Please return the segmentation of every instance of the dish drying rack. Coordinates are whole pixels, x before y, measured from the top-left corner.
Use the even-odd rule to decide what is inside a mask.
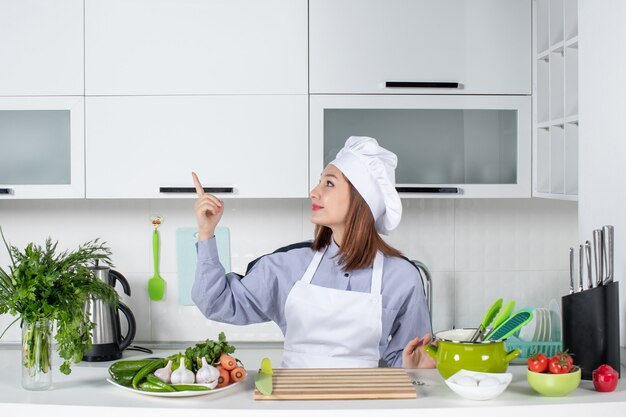
[[[517,349],[521,349],[521,354],[511,362],[514,364],[519,363],[525,363],[529,356],[535,353],[544,353],[549,357],[553,356],[558,352],[562,350],[562,341],[525,341],[513,336],[505,340],[505,343],[507,350]]]

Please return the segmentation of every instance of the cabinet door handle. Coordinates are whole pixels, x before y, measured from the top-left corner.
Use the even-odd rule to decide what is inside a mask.
[[[456,82],[419,82],[397,81],[387,81],[384,85],[388,88],[438,88],[442,89],[447,88],[460,88],[460,83]]]
[[[460,190],[456,187],[396,187],[396,190],[400,193],[441,193],[458,194]]]
[[[193,187],[160,187],[159,190],[160,193],[196,193],[196,189]],[[210,193],[234,193],[234,187],[203,187],[203,191]]]
[[[160,193],[166,193],[175,194],[194,193],[195,195],[196,190],[194,187],[160,187],[159,190]],[[232,187],[203,187],[204,193],[234,193],[235,189]]]
[[[0,194],[14,194],[13,189],[9,188],[0,188]]]

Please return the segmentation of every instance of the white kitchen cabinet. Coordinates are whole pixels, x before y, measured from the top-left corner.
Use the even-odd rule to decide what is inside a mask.
[[[533,131],[534,151],[533,196],[547,198],[576,201],[578,197],[578,47],[578,0],[534,0],[534,30],[535,34],[534,57],[534,70],[535,74]]]
[[[0,97],[0,199],[79,198],[84,198],[84,97]]]
[[[171,95],[194,94],[306,94],[308,86],[307,73],[307,0],[85,0],[85,41],[86,95]]]
[[[0,96],[82,95],[84,91],[84,83],[83,0],[0,0]]]
[[[315,185],[324,166],[332,161],[349,136],[370,136],[376,138],[380,144],[398,155],[396,175],[397,188],[402,197],[424,198],[469,197],[506,198],[531,197],[531,96],[394,95],[311,95],[310,100],[310,186]]]
[[[238,197],[247,198],[303,198],[308,196],[308,138],[307,95],[282,95],[268,96],[255,95],[251,96],[190,96],[86,97],[86,183],[86,198],[196,198],[191,172],[196,171],[205,187],[222,198]]]
[[[315,94],[321,93],[420,94],[531,94],[531,73],[532,51],[531,28],[531,0],[310,0],[310,93]],[[401,82],[400,87],[387,87],[387,82]],[[457,88],[444,83],[459,83]]]

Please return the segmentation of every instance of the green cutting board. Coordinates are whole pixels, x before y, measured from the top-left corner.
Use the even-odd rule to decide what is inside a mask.
[[[195,305],[191,297],[191,292],[195,276],[197,260],[197,255],[196,244],[198,240],[197,233],[197,228],[178,228],[176,231],[176,242],[177,260],[178,282],[179,304],[189,306]],[[229,229],[225,227],[216,227],[215,234],[219,259],[226,272],[230,272],[231,267],[230,254],[230,238]]]

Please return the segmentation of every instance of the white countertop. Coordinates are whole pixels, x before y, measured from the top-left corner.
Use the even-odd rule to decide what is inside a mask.
[[[424,381],[425,385],[416,387],[418,399],[404,400],[325,401],[253,401],[253,374],[263,357],[268,356],[275,365],[280,363],[281,350],[269,345],[261,348],[251,346],[239,347],[234,355],[243,361],[250,374],[244,383],[223,392],[195,397],[174,398],[152,397],[126,391],[107,383],[109,362],[73,364],[70,376],[60,375],[58,368],[59,360],[55,358],[52,389],[45,391],[26,391],[21,386],[20,350],[18,346],[0,348],[0,414],[16,416],[42,412],[48,415],[79,416],[149,416],[153,417],[178,415],[211,417],[213,409],[221,416],[292,416],[297,411],[298,417],[318,415],[325,412],[348,416],[378,415],[382,412],[393,412],[393,417],[406,416],[448,416],[454,411],[475,415],[501,417],[539,415],[568,415],[568,417],[597,415],[608,416],[622,416],[626,410],[626,383],[621,378],[616,391],[609,393],[596,393],[591,381],[582,381],[578,389],[566,397],[552,398],[540,396],[527,385],[525,365],[510,366],[509,371],[513,373],[513,382],[501,396],[489,401],[471,401],[458,396],[448,388],[436,370],[416,370],[410,372],[411,376]],[[128,351],[124,352],[123,360],[150,357],[164,357],[185,349],[155,350],[153,355]]]

